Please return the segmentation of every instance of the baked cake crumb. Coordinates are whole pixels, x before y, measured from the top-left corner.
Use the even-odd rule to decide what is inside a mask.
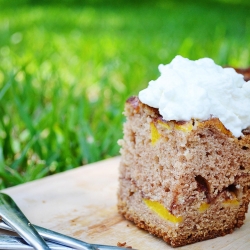
[[[117,245],[119,247],[124,247],[130,249],[132,249],[132,246],[126,246],[127,243],[126,242],[120,243],[122,242],[118,242]]]

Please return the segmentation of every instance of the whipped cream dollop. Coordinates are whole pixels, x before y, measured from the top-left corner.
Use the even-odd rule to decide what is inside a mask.
[[[232,132],[234,136],[238,137],[242,135],[242,130],[250,125],[250,81],[245,82],[242,75],[237,73],[233,68],[224,68],[215,64],[213,60],[208,58],[204,58],[194,61],[184,58],[180,56],[176,56],[171,63],[164,65],[159,65],[160,75],[158,79],[150,81],[147,88],[139,92],[139,98],[141,102],[155,108],[158,108],[160,113],[165,120],[189,121],[192,118],[197,119],[206,120],[212,117],[218,117],[224,126]]]

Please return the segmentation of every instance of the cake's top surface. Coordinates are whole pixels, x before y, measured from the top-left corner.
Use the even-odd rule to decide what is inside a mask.
[[[161,74],[158,79],[149,82],[148,87],[139,93],[139,98],[141,102],[155,108],[159,109],[159,112],[165,120],[187,121],[193,118],[202,120],[206,120],[212,117],[218,117],[228,130],[229,129],[238,138],[242,133],[241,131],[250,125],[250,116],[249,112],[250,106],[250,81],[244,81],[243,75],[238,73],[232,68],[224,68],[215,64],[213,59],[205,58],[194,61],[184,58],[180,56],[176,56],[169,65],[160,65],[159,70]]]

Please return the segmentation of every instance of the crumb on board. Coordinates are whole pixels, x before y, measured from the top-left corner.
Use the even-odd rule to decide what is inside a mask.
[[[119,247],[123,247],[132,249],[132,246],[129,246],[125,245],[128,244],[126,242],[120,243],[122,242],[117,242],[117,246]]]

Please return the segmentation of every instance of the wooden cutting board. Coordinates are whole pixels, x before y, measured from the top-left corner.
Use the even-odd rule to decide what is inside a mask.
[[[106,244],[115,245],[119,242],[126,242],[128,246],[141,250],[156,250],[173,249],[161,240],[136,227],[118,214],[116,206],[117,200],[116,196],[118,184],[118,176],[119,156],[111,159],[92,164],[52,176],[18,186],[3,190],[2,191],[8,194],[13,198],[24,213],[32,223],[92,243]],[[250,216],[248,212],[244,225],[232,234],[179,248],[180,249],[202,250],[213,249],[250,249]]]

